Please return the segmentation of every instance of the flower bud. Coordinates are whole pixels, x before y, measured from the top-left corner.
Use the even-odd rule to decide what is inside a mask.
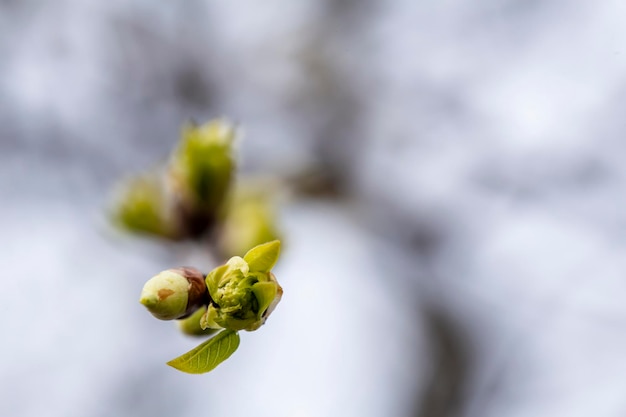
[[[202,328],[223,328],[236,331],[241,330],[253,331],[259,328],[266,320],[280,300],[283,291],[270,270],[275,264],[279,254],[280,246],[280,241],[273,241],[258,246],[252,249],[242,258],[237,256],[233,257],[225,264],[213,270],[207,275],[206,282],[212,300],[200,323]]]
[[[186,268],[182,268],[170,269],[162,272],[153,277],[145,284],[141,293],[140,303],[144,305],[156,318],[163,320],[169,320],[185,318],[204,304],[208,304],[209,300],[203,274],[199,271],[193,268]]]

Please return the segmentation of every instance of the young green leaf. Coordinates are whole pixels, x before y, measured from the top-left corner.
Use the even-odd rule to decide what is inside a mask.
[[[269,272],[276,262],[280,252],[280,241],[275,240],[257,246],[251,249],[245,254],[244,259],[248,264],[251,272]]]
[[[259,319],[262,316],[274,300],[276,298],[277,290],[277,284],[273,282],[258,282],[252,286],[252,291],[256,298],[258,302],[259,308],[258,313]]]
[[[239,335],[235,332],[231,330],[225,330],[188,352],[179,357],[167,362],[167,364],[183,372],[194,374],[199,374],[209,372],[231,356],[235,352],[239,345],[240,341]]]
[[[212,298],[216,296],[219,284],[225,273],[228,271],[229,267],[228,265],[221,265],[213,270],[207,274],[206,279],[206,283],[209,293]]]

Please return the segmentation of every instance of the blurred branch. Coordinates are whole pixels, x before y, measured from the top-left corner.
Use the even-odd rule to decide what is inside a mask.
[[[428,308],[422,311],[427,327],[431,347],[430,351],[433,367],[429,380],[424,391],[418,401],[414,416],[419,417],[452,417],[461,415],[463,407],[463,397],[467,388],[470,359],[467,345],[458,326],[455,321],[442,312],[434,308]]]

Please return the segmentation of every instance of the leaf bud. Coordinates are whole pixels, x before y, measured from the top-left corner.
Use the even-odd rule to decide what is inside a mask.
[[[180,233],[172,214],[167,196],[163,188],[162,176],[160,172],[149,172],[125,180],[118,188],[112,214],[113,220],[119,225],[132,232],[145,233],[175,239]]]
[[[206,278],[206,283],[211,299],[207,311],[202,318],[200,324],[202,328],[223,328],[235,331],[242,330],[254,331],[263,325],[268,317],[280,300],[283,292],[275,277],[270,271],[278,259],[280,248],[280,242],[276,240],[257,246],[252,249],[242,258],[238,256],[233,257],[225,264],[211,271]]]
[[[179,213],[184,219],[190,228],[188,232],[192,235],[202,233],[204,229],[211,225],[225,200],[231,184],[235,164],[232,152],[232,144],[235,134],[234,126],[223,120],[214,120],[202,125],[189,124],[183,127],[179,144],[172,154],[169,164],[168,173],[169,184],[179,200],[177,201]]]
[[[158,274],[146,282],[141,293],[140,302],[157,318],[163,320],[171,320],[185,318],[202,306],[209,303],[209,298],[203,274],[194,268],[180,267],[182,268],[169,269]]]

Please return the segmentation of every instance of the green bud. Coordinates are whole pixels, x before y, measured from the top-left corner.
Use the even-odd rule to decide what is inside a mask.
[[[168,176],[172,187],[175,194],[179,195],[182,214],[195,220],[204,217],[208,219],[215,216],[225,199],[231,183],[233,170],[235,165],[232,153],[232,144],[235,134],[233,126],[223,120],[215,120],[199,126],[190,124],[183,127],[180,141],[170,160]]]
[[[204,330],[200,325],[200,320],[207,310],[206,306],[201,306],[192,314],[188,317],[183,319],[177,320],[178,328],[185,334],[191,336],[208,336],[213,334],[217,332],[217,330],[208,328]]]
[[[178,268],[166,270],[160,273],[152,278],[145,284],[141,293],[140,302],[157,318],[163,320],[171,320],[185,318],[196,310],[201,306],[208,303],[208,296],[203,274],[193,268]]]
[[[283,292],[275,277],[270,271],[278,259],[280,248],[280,241],[273,241],[258,246],[252,249],[242,258],[237,256],[233,257],[225,264],[211,271],[206,278],[206,283],[212,300],[206,312],[200,322],[201,328],[223,328],[235,331],[242,330],[252,331],[258,329],[266,320],[280,300]]]
[[[134,232],[147,233],[170,238],[176,237],[177,232],[169,208],[169,204],[163,189],[162,177],[155,171],[126,180],[119,188],[113,213],[114,220],[123,227]]]
[[[247,249],[263,243],[278,239],[279,235],[276,224],[276,213],[270,197],[272,191],[262,185],[253,188],[248,185],[238,188],[229,202],[220,230],[219,246],[221,253],[228,257],[245,252]]]

